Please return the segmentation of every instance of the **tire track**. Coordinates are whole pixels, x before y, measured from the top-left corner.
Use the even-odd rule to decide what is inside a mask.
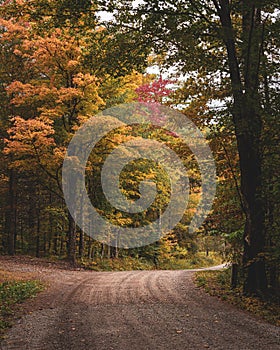
[[[119,272],[89,272],[67,271],[64,275],[61,271],[48,277],[53,284],[51,290],[42,297],[42,308],[25,317],[11,329],[6,340],[1,345],[1,350],[118,350],[170,350],[200,350],[206,348],[216,350],[256,350],[280,350],[280,332],[278,328],[265,323],[242,311],[237,310],[232,306],[208,295],[195,287],[192,281],[194,271],[141,271]]]

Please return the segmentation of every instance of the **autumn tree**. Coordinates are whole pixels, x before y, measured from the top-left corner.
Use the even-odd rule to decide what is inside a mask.
[[[120,32],[130,33],[135,39],[135,45],[147,45],[157,52],[165,54],[167,63],[178,67],[181,72],[188,73],[205,71],[210,76],[220,82],[228,81],[230,85],[230,92],[229,96],[232,100],[230,107],[234,125],[240,161],[241,183],[241,188],[246,216],[246,220],[244,232],[244,246],[243,265],[246,276],[244,287],[244,291],[249,294],[265,294],[268,286],[267,282],[265,254],[266,244],[265,214],[266,208],[263,187],[263,153],[261,145],[264,121],[266,117],[262,100],[262,88],[267,82],[262,83],[263,70],[266,64],[272,60],[279,62],[279,55],[275,51],[276,46],[275,23],[279,23],[276,1],[264,2],[253,1],[231,2],[224,0],[207,2],[203,1],[156,1],[145,0],[138,7],[122,0],[115,3],[107,0],[107,9],[115,9]],[[276,74],[275,68],[272,76]]]
[[[65,151],[71,137],[80,125],[99,110],[114,104],[132,100],[136,97],[134,90],[140,85],[141,75],[135,71],[131,72],[134,66],[132,61],[120,64],[121,69],[112,76],[110,74],[112,67],[106,63],[108,46],[112,41],[105,29],[97,24],[95,14],[96,6],[89,1],[80,2],[48,1],[6,1],[1,8],[1,56],[4,63],[1,67],[1,100],[7,108],[1,110],[1,133],[6,141],[1,144],[1,161],[5,162],[6,172],[1,180],[6,190],[7,204],[3,203],[3,210],[6,210],[6,229],[8,240],[9,252],[14,255],[18,226],[25,215],[18,217],[16,212],[20,210],[19,204],[24,196],[21,186],[34,186],[34,198],[40,195],[51,198],[49,204],[44,198],[45,211],[40,210],[43,216],[48,211],[50,218],[56,212],[61,213],[61,203],[62,198],[60,172]],[[68,234],[68,258],[74,262],[76,253],[76,227],[70,214],[65,216],[69,223]],[[58,203],[58,207],[53,210],[47,206]],[[79,237],[79,242],[84,241],[82,232]],[[84,244],[80,243],[80,255]],[[25,180],[28,176],[30,181]],[[55,244],[57,251],[57,240]],[[119,54],[118,59],[122,60]]]

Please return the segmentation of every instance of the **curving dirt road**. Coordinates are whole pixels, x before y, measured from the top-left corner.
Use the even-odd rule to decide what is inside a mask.
[[[7,337],[1,346],[1,350],[30,350],[108,350],[112,349],[129,350],[152,350],[157,349],[166,350],[204,349],[273,350],[280,349],[280,333],[279,329],[204,293],[193,284],[194,271],[145,271],[123,272],[92,272],[51,269],[46,267],[36,272],[50,283],[50,288],[30,303],[28,307],[32,312],[20,320],[9,332]],[[32,267],[26,265],[26,271],[32,272]]]

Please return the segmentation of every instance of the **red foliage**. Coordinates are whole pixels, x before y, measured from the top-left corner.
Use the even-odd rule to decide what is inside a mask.
[[[165,99],[169,97],[172,92],[172,90],[166,86],[173,84],[174,84],[174,81],[168,79],[164,79],[160,76],[161,77],[157,80],[156,80],[151,83],[145,84],[136,89],[137,97],[137,101],[139,102],[152,103],[163,103]]]

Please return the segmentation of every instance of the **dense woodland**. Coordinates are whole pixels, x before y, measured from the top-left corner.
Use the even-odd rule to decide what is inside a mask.
[[[233,286],[238,279],[244,280],[244,293],[264,295],[280,292],[280,189],[279,52],[279,12],[276,1],[186,1],[142,1],[139,6],[130,1],[16,0],[1,1],[0,14],[0,95],[1,171],[0,224],[1,254],[20,254],[66,257],[75,264],[76,259],[122,258],[129,257],[150,259],[156,264],[162,259],[189,259],[200,253],[216,252],[233,264]],[[132,130],[133,134],[149,133],[151,138],[162,140],[180,156],[188,167],[190,183],[190,204],[181,222],[162,240],[149,246],[126,250],[108,246],[87,236],[76,226],[65,204],[61,187],[61,169],[67,147],[76,130],[89,118],[110,107],[133,101],[158,103],[179,109],[203,131],[213,152],[217,170],[217,193],[212,212],[198,232],[192,234],[187,231],[201,193],[199,169],[188,148],[172,135],[153,128]],[[130,137],[129,130],[118,130],[117,134],[103,140],[91,154],[87,169],[88,180],[87,188],[93,204],[110,220],[121,226],[143,224],[155,220],[168,202],[170,189],[165,174],[157,165],[142,160],[135,165],[129,165],[124,171],[122,189],[129,199],[139,198],[139,182],[148,176],[158,183],[161,194],[147,214],[132,218],[117,214],[106,202],[97,181],[106,155]],[[114,21],[104,21],[98,10],[114,14]],[[149,67],[157,67],[155,75],[150,73]]]

